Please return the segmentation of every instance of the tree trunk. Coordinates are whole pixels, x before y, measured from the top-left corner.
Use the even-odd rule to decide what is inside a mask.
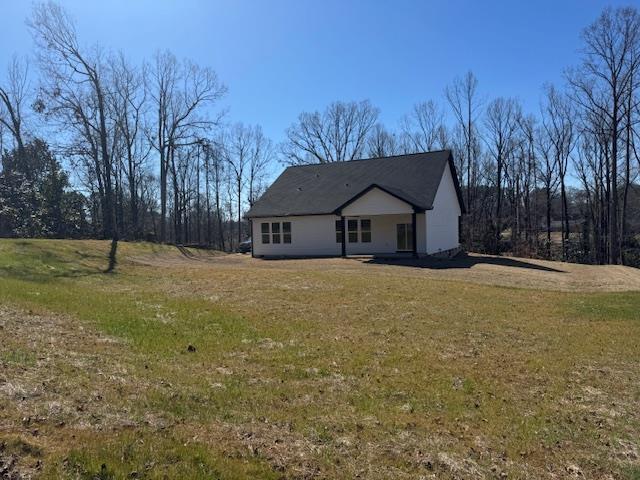
[[[550,259],[551,257],[551,189],[549,185],[547,185],[546,190],[546,220],[547,242],[546,248],[547,254],[547,258]]]
[[[563,260],[567,261],[568,252],[567,252],[569,236],[569,229],[568,210],[566,193],[565,178],[563,174],[560,177],[561,194],[562,222],[561,220],[562,228],[561,226],[562,234],[561,233],[562,240],[561,242],[562,246],[562,256]]]
[[[238,203],[238,218],[237,216],[238,222],[238,247],[242,240],[242,220],[241,189],[241,178],[240,180],[239,178],[237,187],[238,189],[237,201]]]
[[[618,104],[616,92],[614,91],[612,130],[611,161],[611,208],[609,214],[610,236],[610,264],[620,264],[620,258],[619,229],[618,208],[618,188],[617,184],[618,180],[618,167],[617,163],[618,157],[618,129],[619,125],[618,114]]]
[[[498,159],[497,170],[497,189],[496,193],[497,197],[496,204],[496,221],[495,242],[494,253],[499,255],[500,251],[501,229],[502,229],[501,212],[502,182],[502,161],[499,155]]]

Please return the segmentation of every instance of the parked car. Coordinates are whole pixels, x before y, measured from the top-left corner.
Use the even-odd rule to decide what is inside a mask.
[[[238,248],[238,252],[241,253],[250,253],[251,251],[252,243],[251,239],[247,239],[239,244]]]

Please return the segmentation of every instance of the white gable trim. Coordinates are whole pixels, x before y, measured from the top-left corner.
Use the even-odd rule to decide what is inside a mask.
[[[412,205],[386,192],[378,187],[373,187],[367,192],[350,203],[341,210],[342,215],[347,216],[355,216],[378,215],[412,213],[414,210]]]

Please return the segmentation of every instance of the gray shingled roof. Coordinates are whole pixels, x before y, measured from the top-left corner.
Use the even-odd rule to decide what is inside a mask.
[[[287,168],[247,213],[247,218],[279,216],[333,214],[352,199],[374,185],[412,204],[416,210],[426,210],[431,209],[445,166],[450,165],[462,209],[463,205],[450,150],[432,152],[334,163],[297,166]]]

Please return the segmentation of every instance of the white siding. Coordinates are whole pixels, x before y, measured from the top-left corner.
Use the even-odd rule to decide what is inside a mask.
[[[461,212],[450,168],[448,165],[443,174],[433,205],[434,208],[426,213],[427,222],[426,226],[427,240],[427,253],[432,254],[459,247],[458,222]]]
[[[254,256],[341,256],[341,243],[336,243],[335,221],[341,218],[331,215],[321,215],[317,216],[302,216],[263,218],[252,219]],[[346,250],[348,255],[383,253],[393,253],[397,252],[396,224],[401,223],[411,223],[411,214],[392,214],[394,215],[349,217],[345,219],[371,219],[371,242],[363,244],[359,229],[357,243],[346,242]],[[261,223],[284,222],[291,222],[292,244],[272,244],[272,237],[269,244],[262,244]],[[416,214],[418,253],[425,253],[425,214]]]
[[[253,254],[257,256],[335,256],[341,254],[341,244],[336,243],[335,228],[335,221],[338,217],[331,215],[317,215],[313,216],[303,216],[260,218],[252,219]],[[266,222],[283,222],[286,221],[291,222],[292,244],[271,244],[262,244],[261,223]]]
[[[350,204],[342,210],[344,216],[383,215],[388,214],[410,213],[414,210],[409,204],[377,188],[374,188]]]

